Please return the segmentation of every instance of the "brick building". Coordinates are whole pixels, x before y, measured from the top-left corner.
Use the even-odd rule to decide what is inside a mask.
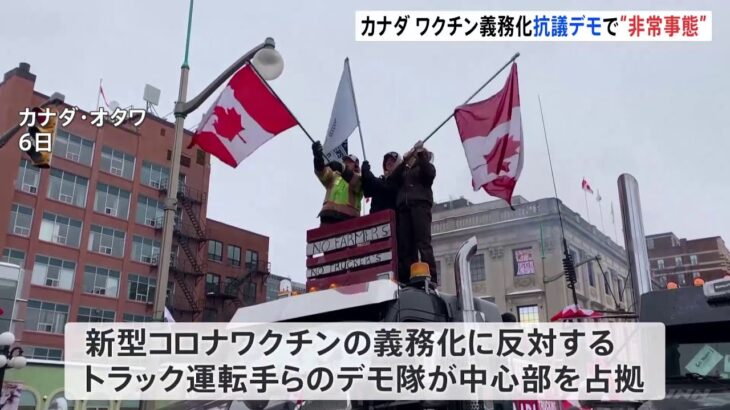
[[[4,190],[0,200],[0,248],[3,260],[20,265],[25,269],[21,302],[18,306],[19,318],[25,322],[16,327],[16,336],[30,358],[60,358],[63,341],[64,324],[68,321],[149,321],[156,287],[162,232],[163,203],[166,196],[174,131],[173,124],[149,114],[137,128],[131,122],[115,127],[108,123],[102,127],[92,126],[90,113],[78,110],[73,121],[65,127],[59,125],[51,169],[34,168],[18,147],[17,137],[0,151],[0,183]],[[227,321],[237,306],[266,300],[265,281],[268,272],[268,238],[206,218],[211,157],[198,149],[185,149],[192,135],[186,131],[183,145],[177,220],[167,304],[177,321]],[[35,78],[27,64],[22,64],[6,73],[0,87],[0,133],[18,124],[20,112],[49,98],[34,89]]]
[[[678,238],[673,232],[646,236],[646,240],[652,276],[664,288],[668,282],[673,282],[680,286],[692,286],[694,278],[701,278],[705,281],[722,278],[730,274],[730,252],[721,237],[712,237],[688,240],[684,238]]]

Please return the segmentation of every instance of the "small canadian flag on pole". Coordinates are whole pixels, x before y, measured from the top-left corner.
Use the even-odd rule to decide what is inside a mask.
[[[204,116],[188,148],[196,145],[230,166],[235,168],[246,158],[262,145],[280,133],[298,124],[298,122],[283,103],[264,82],[251,65],[246,65],[233,76],[215,103]]]
[[[505,200],[512,206],[511,202],[514,189],[522,169],[524,152],[523,145],[517,66],[513,62],[509,76],[503,89],[486,100],[457,107],[454,114],[472,177],[472,187],[476,191],[482,188],[489,194]]]
[[[591,194],[593,194],[594,193],[590,185],[586,179],[584,178],[582,181],[582,189],[587,192]]]

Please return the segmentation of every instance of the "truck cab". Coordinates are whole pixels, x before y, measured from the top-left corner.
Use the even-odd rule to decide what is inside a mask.
[[[640,322],[660,322],[666,325],[666,395],[664,400],[648,402],[641,405],[639,409],[730,409],[730,277],[705,283],[700,286],[655,291],[644,294],[641,298]]]

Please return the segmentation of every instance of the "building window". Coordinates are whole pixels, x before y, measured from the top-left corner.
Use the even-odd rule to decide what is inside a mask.
[[[540,323],[539,316],[539,310],[537,305],[527,305],[525,306],[517,306],[518,314],[518,321],[522,323]]]
[[[589,285],[592,287],[596,287],[595,275],[593,267],[593,261],[591,260],[586,264],[587,266],[588,277]]]
[[[91,322],[95,323],[102,322],[114,322],[115,315],[115,311],[111,310],[105,310],[81,306],[83,307],[79,307],[77,319],[78,322]]]
[[[147,161],[143,161],[143,164],[141,176],[141,180],[142,184],[158,189],[165,187],[169,178],[169,169],[166,167],[152,163]]]
[[[614,274],[610,270],[606,273],[602,272],[602,274],[604,281],[604,293],[608,295],[612,292],[610,292],[610,286],[609,279]]]
[[[20,410],[35,410],[37,405],[37,398],[34,393],[28,390],[23,390],[21,393],[19,403],[17,409]],[[30,358],[30,356],[24,352],[24,355]]]
[[[148,316],[129,314],[124,312],[123,317],[123,322],[152,322],[152,317]]]
[[[658,261],[657,259],[657,265],[658,269],[663,269],[665,268],[665,264],[663,259],[659,259]]]
[[[58,393],[54,396],[50,402],[48,409],[51,410],[74,410],[75,406],[75,402],[72,400],[68,400],[65,398],[65,394],[63,391]]]
[[[25,326],[25,330],[60,334],[64,334],[64,327],[68,318],[69,306],[67,305],[41,301],[37,300],[29,300],[27,303],[27,312]]]
[[[698,264],[698,259],[697,255],[691,255],[690,258],[690,265],[694,266]]]
[[[647,248],[650,249],[654,249],[654,242],[653,238],[647,238],[646,240]]]
[[[161,226],[164,214],[163,203],[154,199],[139,195],[138,197],[135,221],[140,224],[152,227]]]
[[[87,265],[85,268],[84,277],[84,292],[92,294],[102,295],[110,297],[117,298],[118,294],[120,277],[120,273],[121,272],[105,268]]]
[[[24,268],[25,262],[25,252],[18,250],[9,248],[5,248],[2,254],[2,258],[0,258],[0,261],[20,266],[22,268]]]
[[[259,265],[259,256],[257,251],[252,250],[248,249],[250,250],[246,250],[246,262],[245,260],[247,270],[250,272],[254,272],[258,269]]]
[[[35,262],[32,273],[31,283],[35,285],[45,286],[71,290],[73,286],[76,262],[62,260],[55,258],[38,255],[35,258]]]
[[[484,256],[483,254],[475,254],[469,261],[472,283],[481,282],[486,280],[486,276]]]
[[[93,157],[94,146],[94,142],[80,137],[63,130],[59,129],[53,142],[53,154],[56,156],[62,157],[71,161],[79,163],[87,166],[91,166]]]
[[[524,248],[520,249],[515,249],[513,252],[513,258],[514,276],[521,276],[530,275],[535,273],[535,268],[534,261],[532,253],[532,248]]]
[[[133,238],[132,259],[138,262],[149,264],[156,264],[160,251],[160,242],[155,240],[138,236],[134,236]]]
[[[241,248],[237,246],[232,245],[228,245],[227,254],[229,262],[232,266],[240,266],[241,262]]]
[[[206,276],[206,293],[220,293],[220,276],[216,274],[212,273],[208,273]]]
[[[101,153],[101,163],[100,170],[104,171],[109,173],[129,180],[133,180],[135,160],[132,155],[107,147],[103,147]]]
[[[85,410],[107,410],[111,409],[109,401],[97,400],[90,400],[86,402]]]
[[[624,298],[624,282],[623,278],[619,277],[617,278],[618,296],[619,302],[623,302]]]
[[[680,267],[683,265],[682,258],[683,257],[675,257],[675,266]]]
[[[128,278],[128,299],[134,301],[149,303],[153,303],[156,290],[156,279],[149,277],[132,274],[130,274]]]
[[[43,241],[56,243],[57,244],[78,248],[80,244],[82,225],[82,221],[47,212],[44,212],[39,233],[39,239]]]
[[[62,349],[50,348],[45,347],[27,346],[23,346],[23,353],[27,358],[41,360],[49,360],[62,361],[63,353]]]
[[[126,236],[125,232],[106,227],[95,225],[91,225],[88,243],[88,250],[90,251],[121,258],[124,254],[124,245]]]
[[[244,301],[250,303],[254,303],[256,300],[257,286],[255,282],[250,281],[246,281],[243,285],[243,295]]]
[[[266,300],[269,301],[278,299],[279,288],[281,279],[273,276],[268,276],[265,283],[266,287]]]
[[[208,259],[215,261],[222,261],[222,243],[218,241],[212,240],[208,240]]]
[[[12,204],[9,225],[8,224],[9,233],[25,237],[29,237],[32,224],[33,214],[33,208],[32,208],[17,204]]]
[[[205,322],[216,322],[217,312],[218,311],[214,308],[206,308],[204,309],[203,320]]]
[[[16,181],[16,188],[24,192],[35,195],[38,189],[40,178],[40,170],[33,166],[31,162],[21,158],[18,174]]]
[[[701,276],[699,272],[693,272],[692,275],[693,279],[700,278]]]
[[[48,197],[55,200],[79,207],[85,208],[88,186],[88,179],[83,177],[72,174],[68,172],[63,171],[53,168],[50,173],[50,180],[48,188]]]
[[[124,219],[128,218],[131,194],[130,192],[116,187],[101,183],[98,182],[95,194],[94,209],[97,212],[107,215]]]

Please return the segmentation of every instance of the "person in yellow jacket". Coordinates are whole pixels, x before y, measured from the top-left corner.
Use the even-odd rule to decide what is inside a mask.
[[[321,143],[317,141],[312,146],[314,158],[314,169],[316,175],[326,190],[322,208],[319,214],[320,225],[332,224],[346,220],[359,217],[361,212],[361,204],[363,195],[359,164],[359,159],[354,155],[348,155],[343,159],[344,169],[339,162],[335,161],[326,164]]]

